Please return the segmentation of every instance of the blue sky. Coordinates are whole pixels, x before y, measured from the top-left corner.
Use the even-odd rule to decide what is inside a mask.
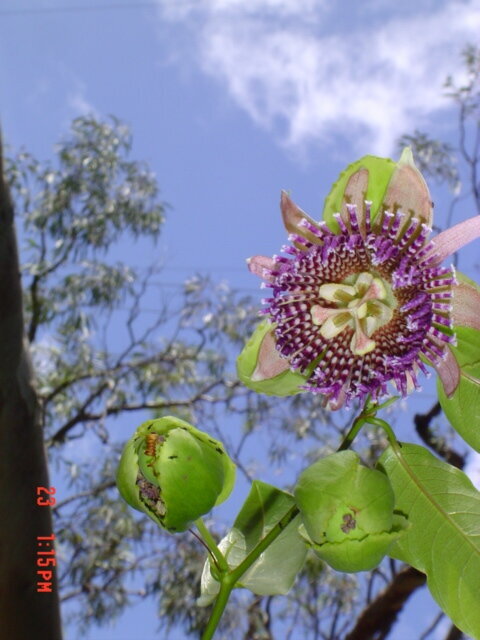
[[[364,154],[394,155],[397,136],[418,128],[453,141],[457,129],[453,111],[441,91],[446,75],[461,73],[460,51],[467,42],[477,42],[480,31],[480,0],[337,1],[325,0],[166,0],[157,2],[98,0],[3,0],[0,9],[0,115],[5,141],[15,147],[22,145],[46,159],[58,137],[65,133],[72,118],[80,114],[115,115],[131,126],[134,142],[133,157],[147,161],[156,174],[165,200],[172,206],[159,245],[132,252],[128,259],[132,266],[164,261],[167,280],[180,282],[196,269],[261,295],[256,279],[245,270],[245,258],[256,253],[270,255],[278,251],[285,239],[277,208],[281,189],[290,190],[297,203],[315,218],[320,217],[325,195],[343,167]],[[133,640],[139,637],[138,619],[144,625],[142,640],[153,638],[154,620],[144,623],[148,614],[130,613],[121,624],[124,636],[117,631],[93,631],[86,640]],[[446,206],[434,195],[439,224],[445,221]],[[431,397],[427,397],[417,405],[421,410],[431,405]],[[476,212],[459,210],[457,222]]]

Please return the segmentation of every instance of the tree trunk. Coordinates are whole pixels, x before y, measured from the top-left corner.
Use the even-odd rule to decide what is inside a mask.
[[[52,536],[52,520],[50,507],[37,505],[37,497],[48,503],[50,496],[45,493],[37,496],[37,487],[50,487],[42,432],[39,420],[39,410],[33,379],[28,350],[24,337],[21,284],[12,203],[4,180],[0,146],[0,640],[61,640],[58,591],[55,570],[46,559],[56,557],[52,554],[38,552],[53,550],[53,541],[37,539]],[[36,571],[44,571],[43,576]]]

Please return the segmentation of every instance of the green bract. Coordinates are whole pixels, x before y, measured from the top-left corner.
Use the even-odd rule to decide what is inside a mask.
[[[480,397],[480,331],[467,327],[456,327],[457,346],[451,348],[460,368],[460,381],[453,395],[449,399],[440,383],[437,384],[438,397],[441,406],[452,426],[467,443],[478,452],[480,448],[480,431],[479,427],[480,413],[479,403]]]
[[[392,175],[397,165],[392,159],[367,155],[350,165],[342,172],[325,199],[323,214],[323,218],[330,228],[335,232],[339,231],[338,223],[333,216],[343,208],[345,201],[351,202],[352,198],[348,193],[354,190],[359,180],[365,183],[361,188],[362,197],[361,206],[365,200],[372,201],[371,219],[374,220],[379,210]],[[351,183],[355,180],[355,185]]]
[[[219,543],[219,547],[224,555],[229,567],[234,568],[241,564],[258,543],[263,539],[294,504],[293,496],[261,481],[254,480],[249,494],[234,522],[233,527]],[[258,595],[272,595],[288,593],[304,563],[307,552],[307,547],[298,532],[299,516],[297,515],[282,531],[276,540],[269,546],[243,575],[236,586],[246,588]],[[202,575],[201,597],[196,601],[199,606],[207,606],[213,602],[220,589],[220,584],[214,577],[211,559],[207,558]]]
[[[117,486],[122,496],[129,505],[147,514],[160,526],[171,532],[179,532],[188,529],[194,521],[227,498],[232,490],[235,478],[235,466],[224,450],[223,444],[184,421],[174,417],[169,416],[148,421],[139,426],[124,448],[117,473]]]
[[[480,418],[479,400],[480,396],[480,286],[462,273],[456,272],[458,284],[454,299],[454,317],[457,345],[450,348],[459,367],[459,382],[453,394],[448,397],[442,385],[438,383],[438,395],[441,406],[452,426],[467,443],[477,451],[480,451],[480,430],[478,426]],[[462,297],[460,307],[455,309],[455,303]],[[465,313],[465,307],[470,310]]]
[[[259,324],[237,359],[237,373],[240,380],[243,384],[257,392],[269,395],[285,396],[295,394],[301,391],[300,386],[306,382],[308,375],[303,375],[299,373],[293,372],[288,368],[275,377],[266,379],[256,380],[254,374],[257,366],[260,347],[265,337],[268,333],[273,331],[274,325],[266,320]]]
[[[406,527],[406,519],[394,514],[395,497],[388,478],[382,472],[362,466],[358,455],[350,450],[330,455],[316,462],[301,474],[294,492],[302,517],[304,527],[301,532],[319,556],[336,570],[347,572],[369,570],[378,565],[392,543],[396,541]]]

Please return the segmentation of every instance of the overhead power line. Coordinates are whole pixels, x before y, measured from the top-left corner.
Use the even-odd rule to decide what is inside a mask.
[[[58,6],[30,7],[15,7],[0,10],[0,16],[15,15],[50,14],[59,13],[93,12],[106,10],[156,8],[160,6],[159,2],[152,0],[146,0],[135,2],[88,5]]]
[[[202,266],[171,266],[165,265],[161,267],[160,271],[187,271],[194,272],[198,271],[202,272],[206,272],[214,270],[232,272],[247,273],[247,268],[245,265],[239,266],[208,265]]]

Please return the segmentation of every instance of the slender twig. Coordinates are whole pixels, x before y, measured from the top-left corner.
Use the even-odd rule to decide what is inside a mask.
[[[94,422],[102,419],[110,415],[116,415],[123,412],[127,412],[143,410],[156,410],[175,407],[189,407],[201,400],[205,400],[205,395],[215,387],[224,384],[224,379],[219,380],[215,380],[196,392],[193,396],[184,400],[160,401],[156,402],[124,403],[104,408],[104,410],[98,413],[90,413],[86,410],[109,386],[107,382],[103,383],[98,389],[89,396],[78,410],[76,414],[65,423],[61,428],[56,431],[47,444],[50,445],[64,440],[68,432],[81,422]],[[221,402],[225,399],[220,397],[218,398],[207,398],[211,402]]]
[[[424,414],[416,414],[414,417],[414,422],[417,433],[424,443],[450,464],[460,469],[464,468],[465,462],[465,458],[457,452],[447,446],[444,442],[433,436],[430,427],[432,420],[441,413],[441,406],[438,401],[429,411]]]
[[[439,623],[443,618],[444,614],[441,610],[435,617],[432,622],[429,626],[421,635],[418,640],[426,640],[430,634],[434,631]]]
[[[104,491],[104,490],[115,487],[115,481],[111,480],[100,485],[98,485],[92,489],[87,491],[83,491],[76,494],[72,495],[65,499],[56,503],[52,508],[53,511],[56,512],[63,507],[68,504],[74,501],[82,498],[96,496]]]
[[[29,287],[31,299],[32,313],[28,330],[27,335],[29,342],[32,343],[35,339],[41,314],[41,303],[38,297],[38,290],[40,282],[50,274],[57,270],[68,258],[75,243],[77,234],[73,234],[69,242],[58,259],[42,271],[35,274]],[[41,251],[39,261],[39,265],[45,260],[46,250],[45,234],[42,230],[41,237]]]
[[[204,519],[200,518],[195,521],[195,524],[201,536],[202,541],[210,552],[216,563],[220,571],[227,572],[229,571],[229,566],[223,554],[219,548],[215,540],[203,521]],[[192,530],[192,533],[196,534]]]

